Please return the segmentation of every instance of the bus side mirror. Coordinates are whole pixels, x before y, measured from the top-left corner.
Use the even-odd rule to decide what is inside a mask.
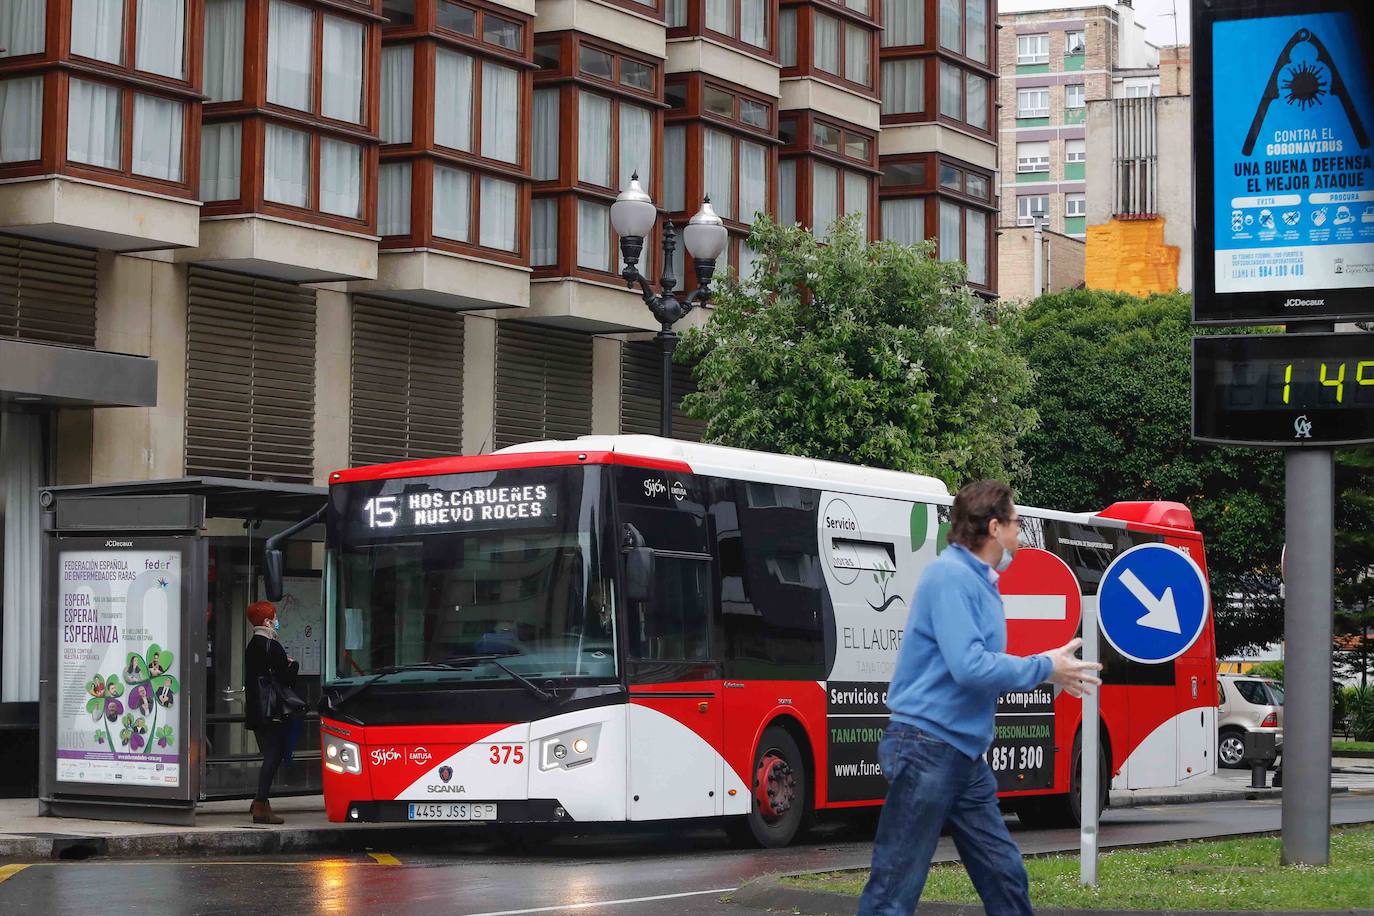
[[[646,547],[637,547],[626,550],[626,597],[629,602],[647,602],[651,595],[654,576],[654,550]]]
[[[283,554],[280,549],[270,548],[264,551],[264,584],[267,600],[277,602],[281,600],[283,592],[283,579],[284,563]]]

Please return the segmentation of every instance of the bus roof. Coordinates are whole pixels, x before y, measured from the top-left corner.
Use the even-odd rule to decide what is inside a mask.
[[[496,454],[578,451],[615,453],[661,461],[683,462],[695,473],[827,489],[839,484],[892,491],[892,495],[922,495],[949,496],[948,487],[935,477],[819,460],[798,456],[771,453],[643,435],[592,435],[569,441],[530,442],[500,450]]]
[[[410,461],[335,472],[328,477],[331,483],[456,473],[505,467],[534,467],[552,464],[576,464],[579,460],[673,470],[753,481],[899,499],[923,497],[948,506],[953,497],[941,479],[930,476],[645,435],[590,435],[571,440],[548,440],[523,443],[483,455]],[[1069,512],[1021,505],[1024,511],[1038,517],[1109,528],[1124,528],[1130,525],[1179,530],[1195,530],[1189,509],[1177,502],[1118,503],[1099,512]]]

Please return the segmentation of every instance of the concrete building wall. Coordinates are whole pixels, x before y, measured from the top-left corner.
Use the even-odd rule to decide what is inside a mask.
[[[1035,298],[1034,271],[1034,229],[1024,227],[1013,227],[1001,230],[999,246],[1010,254],[1007,259],[1008,272],[999,277],[999,293],[1002,300],[1027,301]],[[1048,230],[1043,232],[1042,275],[1045,292],[1059,292],[1084,285],[1084,266],[1085,244],[1082,240]]]
[[[1088,287],[1125,291],[1138,295],[1192,288],[1193,271],[1192,230],[1193,226],[1191,100],[1188,96],[1156,99],[1157,166],[1157,212],[1148,218],[1122,218],[1116,213],[1114,107],[1111,101],[1089,103],[1088,121],[1088,226],[1085,277]]]

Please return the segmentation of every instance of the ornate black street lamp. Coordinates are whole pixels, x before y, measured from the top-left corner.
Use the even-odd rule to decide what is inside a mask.
[[[692,255],[697,287],[684,298],[679,298],[674,289],[677,281],[673,274],[672,257],[677,245],[677,236],[671,219],[665,223],[662,245],[664,264],[659,293],[655,294],[648,279],[639,272],[637,265],[644,248],[644,239],[652,231],[657,220],[657,208],[640,184],[636,173],[611,208],[611,221],[618,235],[625,266],[621,273],[629,288],[639,284],[642,297],[662,328],[655,337],[660,345],[662,356],[662,373],[661,436],[672,436],[672,359],[679,338],[672,326],[698,305],[706,303],[711,296],[710,285],[718,258],[723,254],[728,243],[728,232],[706,198],[683,232],[683,239],[687,252]]]

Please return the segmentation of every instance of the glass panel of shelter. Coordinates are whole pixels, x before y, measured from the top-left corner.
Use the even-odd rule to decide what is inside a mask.
[[[202,789],[205,798],[246,798],[254,794],[261,756],[253,735],[245,726],[243,652],[253,632],[245,612],[250,603],[265,597],[262,577],[264,540],[288,524],[231,518],[207,519],[206,539],[209,543],[207,619],[205,773]],[[320,695],[324,618],[320,589],[322,554],[306,535],[286,545],[286,595],[277,604],[282,626],[280,637],[290,654],[302,663],[297,687],[311,711],[301,725],[292,760],[280,768],[273,787],[274,795],[313,794],[322,791],[318,719],[313,711]]]

